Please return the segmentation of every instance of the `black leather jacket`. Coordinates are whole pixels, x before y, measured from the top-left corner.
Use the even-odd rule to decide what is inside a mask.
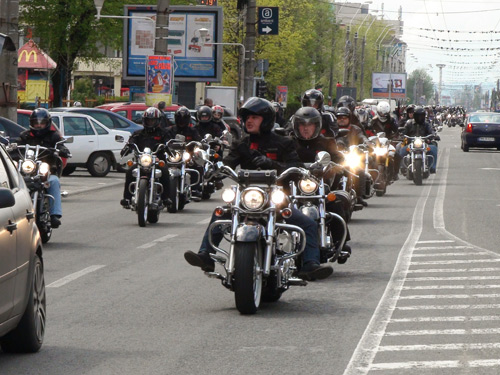
[[[379,132],[385,132],[388,139],[393,139],[399,137],[398,126],[395,119],[391,117],[385,122],[382,122],[378,116],[374,116],[370,123],[369,127],[375,134]]]
[[[200,134],[201,138],[204,138],[206,134],[211,134],[214,138],[216,137],[220,137],[222,136],[223,128],[223,126],[225,130],[225,127],[222,122],[218,123],[214,122],[215,121],[211,121],[207,123],[202,123],[200,122],[197,126],[198,133]]]
[[[349,132],[346,136],[337,138],[337,144],[342,146],[347,149],[350,145],[355,145],[362,144],[366,141],[368,140],[362,129],[358,126],[354,125],[350,124],[352,125],[349,125]]]
[[[147,147],[151,149],[154,152],[157,148],[159,144],[166,144],[171,138],[167,132],[160,127],[156,127],[153,131],[149,131],[145,129],[138,130],[133,133],[129,140],[127,144],[124,148],[125,152],[122,151],[123,155],[126,155],[132,152],[133,148],[128,145],[136,144],[140,151],[142,151]],[[158,155],[159,159],[165,160],[164,154]]]
[[[421,125],[416,123],[414,119],[410,119],[412,120],[408,120],[405,126],[404,133],[405,135],[413,137],[414,136],[426,136],[430,134],[436,135],[430,123],[426,121]]]
[[[170,139],[174,139],[178,134],[184,136],[186,141],[186,142],[195,141],[200,141],[201,137],[197,130],[194,126],[190,124],[190,125],[182,127],[175,125],[168,128],[168,134],[170,138]]]
[[[322,122],[322,128],[320,132],[320,134],[324,136],[325,137],[333,138],[337,135],[339,128],[339,127],[334,116],[334,115],[329,112],[323,111],[325,112],[321,112]]]
[[[334,138],[328,138],[328,139],[321,135],[318,136],[318,137],[312,140],[303,140],[296,138],[294,139],[295,141],[297,152],[301,161],[305,163],[311,163],[315,162],[316,155],[321,151],[325,151],[329,153],[332,161],[336,163],[339,163],[343,161],[343,155],[338,151],[336,142]]]

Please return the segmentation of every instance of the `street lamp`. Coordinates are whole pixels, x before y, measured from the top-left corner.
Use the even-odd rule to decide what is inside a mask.
[[[246,50],[244,45],[240,43],[218,42],[214,43],[212,42],[208,44],[211,45],[224,45],[237,46],[241,47],[242,51],[242,55],[240,66],[240,76],[239,80],[240,80],[239,90],[240,94],[240,98],[244,98],[244,76],[245,78],[244,71],[244,63],[246,54]],[[197,29],[199,30],[200,36],[202,40],[202,45],[205,46],[205,41],[208,34],[208,29],[204,28]]]

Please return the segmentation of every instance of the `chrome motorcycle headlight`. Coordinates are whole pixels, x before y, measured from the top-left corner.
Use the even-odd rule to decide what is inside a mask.
[[[318,186],[316,182],[310,179],[301,179],[299,183],[299,188],[303,194],[313,194],[316,190]]]
[[[142,154],[140,158],[140,165],[143,167],[150,167],[153,161],[153,159],[151,155],[147,154]]]
[[[361,166],[362,159],[360,155],[358,153],[354,152],[350,152],[344,156],[345,160],[344,165],[352,169],[355,169]]]
[[[286,194],[280,189],[276,189],[272,192],[271,196],[271,200],[275,205],[279,205],[285,202],[286,198]]]
[[[34,161],[32,160],[26,160],[22,162],[21,168],[24,174],[30,174],[34,172],[36,168],[36,165]]]
[[[222,194],[222,198],[225,203],[229,203],[233,202],[236,196],[236,194],[234,190],[229,188],[227,189],[225,189]]]
[[[386,147],[375,147],[374,150],[375,155],[378,156],[385,156],[387,154],[388,150]]]
[[[242,202],[244,207],[249,210],[257,210],[263,207],[266,201],[266,195],[264,191],[260,189],[256,188],[248,188],[243,191],[242,196]]]
[[[182,157],[185,162],[189,161],[191,158],[191,154],[188,152],[184,151]]]
[[[41,163],[41,164],[39,168],[39,173],[43,175],[47,175],[50,170],[50,167],[48,163]]]
[[[168,160],[171,162],[176,163],[180,162],[182,158],[182,154],[180,152],[176,151],[175,151],[173,155],[168,157]]]
[[[414,141],[414,147],[419,148],[421,148],[423,146],[423,142],[421,138],[416,138]]]

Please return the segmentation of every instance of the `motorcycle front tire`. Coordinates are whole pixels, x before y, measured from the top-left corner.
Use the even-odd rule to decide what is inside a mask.
[[[53,230],[50,223],[49,206],[49,198],[45,196],[42,198],[44,199],[39,201],[37,207],[36,220],[37,226],[39,230],[41,238],[43,244],[47,243],[51,238],[52,232]]]
[[[380,197],[384,195],[386,192],[386,188],[387,184],[386,179],[387,178],[386,173],[386,169],[385,165],[379,165],[378,168],[379,173],[378,178],[377,185],[376,196]]]
[[[148,179],[141,179],[139,182],[139,188],[137,202],[137,207],[138,223],[141,228],[146,226],[149,213],[148,212]]]
[[[257,269],[262,270],[262,261],[255,242],[238,242],[234,245],[235,267],[233,277],[233,285],[235,296],[236,307],[241,314],[255,314],[260,304],[263,283],[262,276],[262,271],[257,275]]]
[[[179,207],[179,203],[178,184],[178,177],[175,177],[170,180],[169,187],[169,199],[171,200],[171,204],[168,206],[167,211],[170,213],[175,213],[178,211]]]
[[[418,186],[422,185],[423,177],[423,168],[422,159],[415,159],[413,165],[413,179],[414,183]]]

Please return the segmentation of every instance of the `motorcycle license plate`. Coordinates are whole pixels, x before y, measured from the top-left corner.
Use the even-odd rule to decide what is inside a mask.
[[[480,137],[479,136],[478,141],[487,142],[491,142],[495,141],[495,138],[493,137]]]

